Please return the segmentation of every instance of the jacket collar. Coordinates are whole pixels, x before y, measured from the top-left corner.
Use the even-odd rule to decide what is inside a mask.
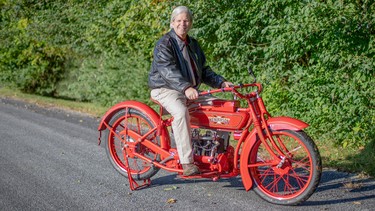
[[[171,29],[169,33],[171,37],[175,39],[177,42],[180,49],[181,50],[182,50],[185,44],[183,40],[181,40],[175,32],[174,29]],[[189,46],[191,42],[191,39],[189,35],[188,34],[186,39]]]

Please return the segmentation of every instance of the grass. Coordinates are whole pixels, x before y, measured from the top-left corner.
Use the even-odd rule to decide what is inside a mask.
[[[319,149],[322,159],[324,167],[334,168],[340,171],[355,173],[368,176],[375,177],[375,149],[374,142],[369,143],[367,146],[357,147],[352,146],[348,147],[335,146],[332,141],[317,141],[316,143]]]
[[[342,171],[362,174],[375,177],[375,144],[373,140],[368,146],[358,147],[346,147],[346,148],[335,146],[333,141],[325,140],[316,141],[323,161],[323,167],[328,168],[334,168]],[[101,117],[109,108],[98,105],[93,103],[79,102],[68,100],[52,98],[29,94],[26,94],[16,90],[12,90],[8,88],[0,88],[0,96],[16,99],[36,104],[43,107],[57,107],[61,109],[65,109],[85,113],[97,117]]]
[[[36,95],[23,93],[17,90],[12,90],[8,88],[2,87],[0,90],[0,96],[15,99],[21,100],[26,102],[36,104],[42,107],[57,107],[61,109],[65,109],[88,114],[97,117],[101,117],[106,111],[109,107],[104,107],[93,103],[81,102],[74,101],[54,98]]]

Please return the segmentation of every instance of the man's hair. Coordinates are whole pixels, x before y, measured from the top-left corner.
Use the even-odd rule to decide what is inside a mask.
[[[172,12],[170,22],[170,28],[172,28],[172,25],[171,25],[175,18],[177,16],[182,13],[187,13],[190,21],[193,22],[193,17],[192,13],[188,7],[184,6],[179,6],[175,8]]]

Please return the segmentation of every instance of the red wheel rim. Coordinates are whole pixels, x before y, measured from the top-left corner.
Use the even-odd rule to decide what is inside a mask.
[[[149,131],[152,127],[145,119],[140,116],[132,114],[129,114],[126,118],[124,117],[118,119],[112,124],[112,128],[115,133],[111,132],[109,136],[108,143],[110,155],[117,166],[126,172],[127,171],[125,159],[126,153],[128,156],[128,160],[130,168],[131,174],[142,174],[148,171],[151,167],[149,163],[138,158],[133,155],[131,150],[124,148],[126,142],[135,142],[135,139],[129,136],[122,135],[126,127],[127,124],[127,128],[136,132],[142,135]],[[137,153],[144,155],[150,158],[155,159],[157,155],[152,152],[139,144],[137,149],[132,149],[137,151]]]
[[[264,193],[273,198],[288,199],[294,198],[304,192],[311,182],[313,171],[313,164],[312,157],[309,151],[299,138],[293,134],[280,131],[273,131],[274,138],[280,138],[283,140],[284,146],[280,146],[283,150],[285,154],[283,162],[278,163],[281,165],[260,165],[265,163],[272,163],[273,159],[259,140],[258,144],[252,149],[255,150],[251,153],[250,162],[254,164],[256,162],[260,166],[250,168],[250,171],[258,188]]]

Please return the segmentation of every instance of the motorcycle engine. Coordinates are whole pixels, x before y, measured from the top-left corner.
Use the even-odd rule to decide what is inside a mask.
[[[218,154],[223,153],[225,152],[229,144],[229,139],[230,133],[228,132],[212,130],[200,129],[192,129],[192,136],[193,152],[195,155],[204,156],[209,156],[215,158],[216,158]]]

